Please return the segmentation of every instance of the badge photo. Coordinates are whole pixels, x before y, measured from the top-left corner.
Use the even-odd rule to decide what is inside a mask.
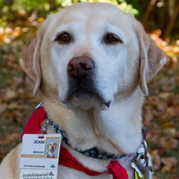
[[[57,158],[58,156],[58,152],[57,154],[59,143],[59,138],[57,137],[47,137],[46,140],[45,150],[44,154],[44,158],[50,158],[54,159],[52,158]]]

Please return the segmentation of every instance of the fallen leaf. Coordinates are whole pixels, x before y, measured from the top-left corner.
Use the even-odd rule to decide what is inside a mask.
[[[161,167],[161,159],[158,153],[158,150],[154,150],[151,154],[151,157],[153,162],[153,166],[154,170],[159,170]]]
[[[0,103],[0,114],[4,112],[6,110],[7,106],[7,104],[6,103],[2,103],[1,105]]]
[[[159,179],[155,176],[153,176],[152,179]]]
[[[176,129],[174,128],[167,128],[162,131],[166,134],[176,134]]]
[[[161,170],[162,173],[170,172],[172,167],[173,166],[163,166]]]
[[[21,77],[13,77],[13,80],[14,82],[17,86],[23,82],[23,78]]]
[[[158,140],[159,142],[158,141],[159,147],[163,148],[167,148],[168,150],[169,145],[165,138],[162,137]]]
[[[18,118],[22,118],[23,117],[23,113],[18,110],[15,110],[12,112],[14,117],[15,116]]]
[[[167,166],[176,166],[178,162],[178,160],[174,157],[165,157],[161,158],[162,163]]]
[[[165,111],[167,109],[167,105],[166,101],[160,101],[157,106],[160,111]]]
[[[171,108],[167,108],[166,112],[167,112],[168,115],[173,117],[174,116],[175,116],[174,110]]]
[[[8,89],[5,94],[5,98],[8,99],[12,99],[16,97],[16,92],[10,89]]]
[[[178,141],[177,139],[171,138],[170,137],[169,142],[170,148],[176,148],[177,147],[179,142]]]
[[[167,99],[170,95],[170,93],[161,93],[160,92],[159,97],[163,99]]]
[[[13,141],[18,141],[20,138],[20,134],[18,133],[13,133],[9,135],[8,135],[3,139],[0,140],[0,145],[5,145],[9,144]]]
[[[19,105],[15,102],[10,103],[7,107],[7,108],[12,110],[13,109],[17,108],[18,106]]]
[[[175,128],[175,124],[172,123],[172,121],[170,122],[166,122],[162,124],[162,128]]]
[[[150,122],[153,118],[153,114],[151,110],[152,109],[148,107],[147,109],[146,107],[146,111],[144,115],[144,125],[147,125],[145,126],[149,125]]]

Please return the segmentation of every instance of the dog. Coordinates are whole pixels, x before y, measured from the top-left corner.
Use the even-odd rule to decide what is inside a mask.
[[[56,156],[55,155],[55,151],[57,147],[57,143],[53,142],[50,142],[47,146],[47,156],[45,157],[50,158],[55,158]]]
[[[104,3],[78,3],[56,13],[48,16],[41,26],[36,37],[26,49],[21,53],[20,64],[27,74],[35,82],[34,92],[34,96],[38,91],[44,108],[48,116],[67,136],[68,140],[62,142],[62,147],[83,167],[99,174],[91,176],[82,171],[59,164],[58,179],[108,179],[112,177],[113,173],[107,172],[110,164],[122,167],[121,171],[125,170],[127,174],[126,178],[133,179],[136,172],[135,167],[130,167],[136,156],[136,153],[144,140],[142,133],[142,120],[141,113],[144,96],[148,95],[148,91],[147,84],[163,66],[166,61],[166,57],[164,53],[145,32],[142,26],[131,14],[125,13],[113,5]],[[11,151],[3,161],[0,168],[1,179],[19,179],[19,163],[21,151],[21,143],[15,149]],[[93,148],[103,152],[106,156],[102,159],[96,158],[87,152],[85,154],[80,151],[85,151],[96,152],[89,150]],[[109,156],[123,156],[124,153],[127,156],[114,160]],[[47,129],[47,133],[52,133],[52,129]],[[151,171],[150,176],[145,178],[151,178]]]

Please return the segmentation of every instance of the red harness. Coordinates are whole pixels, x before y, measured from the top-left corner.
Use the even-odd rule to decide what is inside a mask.
[[[105,173],[112,174],[113,178],[114,179],[128,179],[128,176],[126,170],[116,161],[110,161],[108,165],[108,170],[104,172],[97,172],[89,169],[85,167],[75,159],[65,147],[61,146],[59,162],[59,164],[64,166],[78,170],[85,173],[90,176],[96,176]],[[24,134],[38,134],[41,129],[40,125],[44,120],[47,116],[47,115],[43,107],[36,108],[28,120],[25,127],[21,137],[21,141]]]

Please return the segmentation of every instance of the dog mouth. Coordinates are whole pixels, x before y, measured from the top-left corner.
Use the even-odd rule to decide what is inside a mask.
[[[73,78],[69,76],[68,86],[68,90],[67,91],[66,96],[62,102],[67,108],[80,107],[87,110],[88,109],[95,107],[96,108],[106,109],[110,107],[111,102],[105,99],[104,95],[103,94],[100,89],[96,86],[95,80],[95,76],[93,75],[89,76],[84,77],[86,78],[79,79]]]
[[[91,103],[89,102],[94,101],[95,104],[97,101],[105,107],[102,108],[109,108],[111,103],[112,102],[106,101],[103,97],[103,96],[98,90],[91,88],[92,89],[84,87],[80,86],[79,86],[75,88],[74,88],[69,91],[67,96],[65,100],[65,104],[66,103],[73,101],[75,98],[75,101],[78,101],[78,103],[84,103],[82,102]]]
[[[105,103],[105,101],[100,93],[92,89],[88,89],[84,87],[78,86],[80,87],[77,87],[69,92],[67,96],[66,100],[69,101],[74,97],[79,98],[82,100],[88,100],[88,98],[96,98],[100,101],[104,103]]]
[[[53,153],[54,151],[54,149],[51,149],[50,152]]]

